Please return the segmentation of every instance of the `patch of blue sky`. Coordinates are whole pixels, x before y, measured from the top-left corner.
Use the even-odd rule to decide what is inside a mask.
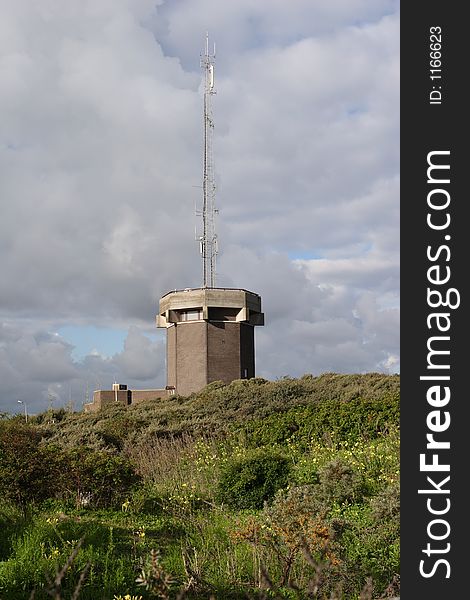
[[[317,260],[329,258],[332,259],[332,257],[327,254],[329,253],[318,249],[314,250],[292,250],[287,252],[288,256],[290,260]],[[373,249],[373,244],[369,242],[358,244],[353,247],[349,247],[347,255],[346,255],[341,258],[351,258],[366,255]],[[340,258],[342,257],[336,256],[334,258]]]
[[[289,251],[288,256],[290,260],[316,260],[324,258],[323,254],[313,251],[300,251]]]
[[[122,351],[124,346],[124,342],[128,334],[127,330],[107,328],[103,328],[92,326],[67,325],[58,329],[57,333],[68,342],[74,346],[71,357],[75,360],[80,361],[86,356],[96,352],[103,356],[110,357]]]
[[[363,114],[366,112],[364,108],[358,106],[354,106],[349,108],[348,108],[346,112],[348,116],[355,116]]]

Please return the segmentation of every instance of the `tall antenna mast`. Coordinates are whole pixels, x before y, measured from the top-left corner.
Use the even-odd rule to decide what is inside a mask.
[[[214,87],[214,77],[215,43],[211,54],[209,50],[209,36],[207,32],[206,37],[205,51],[201,58],[201,66],[204,70],[204,142],[203,165],[203,207],[202,211],[203,223],[203,233],[200,238],[200,247],[203,264],[203,287],[215,287],[216,274],[217,238],[215,227],[215,216],[218,211],[215,207],[215,194],[216,188],[215,183],[213,157],[213,136],[214,124],[212,114],[212,95],[216,93]]]

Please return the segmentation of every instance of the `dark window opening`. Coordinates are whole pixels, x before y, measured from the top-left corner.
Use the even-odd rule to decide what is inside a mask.
[[[240,310],[236,308],[220,307],[209,307],[208,312],[208,316],[209,320],[214,321],[235,321],[239,311]]]

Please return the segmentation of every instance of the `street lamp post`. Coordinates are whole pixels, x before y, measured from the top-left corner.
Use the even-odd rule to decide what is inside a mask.
[[[17,400],[17,402],[24,405],[25,422],[27,423],[28,421],[27,405],[26,402],[25,402],[21,400]]]

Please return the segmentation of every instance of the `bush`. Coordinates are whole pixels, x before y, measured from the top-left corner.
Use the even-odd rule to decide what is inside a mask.
[[[306,560],[303,551],[307,550],[317,561],[327,561],[324,565],[325,572],[339,564],[338,556],[340,551],[336,541],[340,529],[339,524],[336,520],[328,518],[328,509],[317,495],[318,485],[303,485],[278,492],[271,506],[264,509],[269,524],[268,531],[277,539],[279,551],[288,557],[293,557],[297,554],[302,564]]]
[[[383,597],[384,590],[399,579],[400,563],[400,527],[398,486],[394,485],[384,490],[359,509],[355,511],[351,509],[344,512],[345,525],[341,543],[343,549],[344,569],[349,575],[351,583],[355,580],[357,586],[368,577],[372,577],[375,597]]]
[[[360,397],[345,401],[335,398],[331,399],[319,397],[309,396],[307,400],[309,404],[305,406],[296,406],[285,411],[273,413],[263,418],[252,419],[239,428],[245,435],[251,446],[256,447],[273,443],[284,444],[292,440],[306,448],[312,439],[323,439],[329,442],[336,442],[342,440],[348,440],[352,441],[377,438],[384,432],[388,432],[390,428],[399,424],[399,394],[389,394],[377,399],[364,398]]]
[[[0,493],[4,499],[13,501],[25,511],[27,503],[40,501],[54,496],[58,485],[58,476],[61,472],[61,460],[60,451],[53,447],[40,446],[41,437],[32,427],[13,421],[3,421],[0,430]]]
[[[400,488],[399,483],[395,483],[382,490],[377,496],[373,497],[370,502],[372,509],[372,516],[377,523],[383,522],[386,519],[394,520],[399,527],[400,513]]]
[[[15,503],[25,511],[29,503],[38,503],[50,499],[75,499],[77,505],[83,505],[86,501],[96,506],[110,506],[118,502],[140,479],[127,459],[102,451],[97,451],[86,448],[79,448],[72,450],[64,450],[52,445],[41,444],[41,436],[34,428],[11,421],[5,421],[0,428],[0,493],[2,497]]]
[[[254,448],[275,443],[283,443],[291,438],[305,447],[311,440],[325,438],[357,440],[372,439],[399,421],[399,376],[374,373],[359,375],[342,375],[329,373],[316,377],[307,375],[297,379],[283,378],[278,381],[269,381],[259,378],[234,381],[226,385],[219,381],[211,383],[198,393],[188,397],[172,396],[127,407],[112,405],[96,413],[67,413],[53,424],[47,414],[37,416],[35,420],[43,434],[51,442],[62,447],[72,448],[82,445],[92,446],[96,449],[108,449],[115,453],[125,446],[157,437],[188,435],[203,436],[209,431],[216,436],[227,436],[235,429],[242,435],[246,435],[247,443]]]
[[[361,474],[345,461],[341,458],[336,458],[325,465],[319,472],[320,483],[318,487],[320,497],[322,497],[326,504],[335,502],[339,504],[346,502],[360,502],[365,494],[366,490],[366,485]]]
[[[90,504],[94,507],[110,507],[120,503],[123,499],[140,480],[129,461],[121,457],[101,451],[95,451],[84,447],[64,453],[65,472],[62,481],[60,492],[62,498],[74,497],[77,506]]]
[[[289,459],[281,454],[263,449],[252,451],[241,458],[232,459],[223,467],[218,485],[217,498],[219,502],[223,502],[235,509],[258,509],[263,507],[264,502],[269,502],[278,490],[287,486],[291,468]]]
[[[27,524],[27,520],[18,508],[12,503],[6,503],[3,498],[0,508],[0,530],[1,534],[0,539],[0,563],[8,558],[11,551],[11,538],[14,534],[18,535],[22,533]]]

